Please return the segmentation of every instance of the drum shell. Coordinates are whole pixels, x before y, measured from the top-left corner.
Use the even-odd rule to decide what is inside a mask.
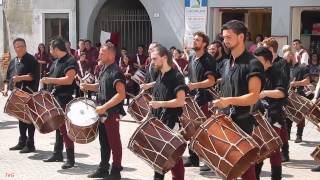
[[[183,107],[183,112],[181,116],[182,117],[179,117],[180,124],[182,128],[182,129],[181,133],[185,140],[190,140],[190,139],[195,133],[202,123],[206,121],[207,119],[206,117],[199,106],[197,104],[193,97],[186,97],[185,102],[186,100],[186,104]]]
[[[31,97],[27,102],[28,109],[30,116],[30,118],[32,118],[33,123],[40,133],[49,133],[61,127],[64,123],[66,118],[62,108],[60,106],[53,96],[48,92],[44,91],[40,91],[31,95]]]
[[[320,145],[318,145],[315,150],[311,153],[311,157],[313,157],[316,162],[320,163]]]
[[[204,123],[200,127],[192,138],[190,144],[191,150],[195,152],[210,168],[216,171],[218,175],[224,179],[235,179],[240,176],[253,164],[254,164],[259,153],[259,149],[258,146],[251,136],[247,134],[242,130],[229,118],[224,115],[218,115],[220,116],[210,118]],[[231,145],[234,144],[235,146]]]
[[[300,123],[304,118],[308,116],[312,107],[311,101],[306,98],[293,91],[290,91],[289,94],[288,99],[288,103],[286,107],[285,106],[285,110],[288,116],[288,118],[297,123]]]
[[[135,121],[140,122],[144,120],[147,116],[150,110],[149,102],[153,99],[152,98],[149,94],[145,93],[142,93],[135,97],[130,103],[128,107],[128,113],[132,116]]]
[[[318,99],[314,105],[312,107],[308,116],[308,120],[310,120],[314,125],[318,126],[318,125],[320,122],[320,99]]]
[[[86,144],[91,142],[95,140],[98,135],[98,127],[99,123],[98,118],[96,122],[90,125],[86,126],[79,126],[72,123],[71,119],[67,116],[66,124],[67,134],[70,139],[74,142],[81,144]],[[94,103],[92,100],[83,98],[76,98],[78,99],[74,99],[67,104],[66,108],[66,112],[69,112],[69,110],[71,106],[74,102],[83,101],[89,101],[94,104]]]
[[[257,143],[260,148],[260,152],[258,157],[257,160],[257,164],[264,160],[264,159],[269,158],[271,154],[278,150],[282,147],[282,142],[280,137],[266,119],[260,114],[262,113],[256,113],[253,115],[258,125],[253,129],[252,137]]]
[[[28,113],[27,108],[28,108],[26,102],[31,98],[29,94],[29,93],[26,92],[19,89],[14,89],[8,99],[5,105],[4,109],[4,113],[5,113],[18,119],[23,122],[28,124],[32,124],[32,121]]]
[[[128,147],[131,151],[143,160],[158,173],[163,174],[167,172],[173,168],[178,160],[182,157],[186,147],[186,141],[181,137],[175,133],[159,120],[153,117],[145,121],[139,126],[131,137],[129,142]]]

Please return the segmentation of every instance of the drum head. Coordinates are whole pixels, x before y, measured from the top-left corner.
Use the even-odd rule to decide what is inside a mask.
[[[67,117],[71,122],[73,124],[79,126],[89,126],[95,123],[99,118],[99,117],[95,110],[95,105],[93,101],[89,100],[79,99],[77,99],[69,103],[67,109]]]

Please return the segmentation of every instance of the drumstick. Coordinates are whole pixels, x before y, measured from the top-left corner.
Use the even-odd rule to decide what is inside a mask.
[[[135,121],[129,120],[120,119],[121,122],[126,122],[130,123],[141,124],[142,122]]]

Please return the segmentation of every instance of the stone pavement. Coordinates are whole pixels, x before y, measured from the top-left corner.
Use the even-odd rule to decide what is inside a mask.
[[[76,167],[68,170],[60,170],[61,163],[45,163],[41,160],[48,157],[52,151],[55,138],[54,133],[44,134],[36,132],[35,139],[37,152],[28,154],[20,154],[16,151],[8,151],[9,148],[17,143],[18,133],[18,120],[3,114],[3,108],[7,99],[0,95],[0,137],[1,141],[0,148],[0,180],[59,180],[63,179],[74,180],[78,180],[87,179],[86,175],[95,170],[99,161],[99,144],[97,138],[93,143],[82,145],[76,144],[75,148],[76,156]],[[290,146],[291,162],[283,164],[283,179],[294,180],[310,179],[311,180],[320,180],[320,173],[311,172],[310,168],[316,164],[309,155],[320,142],[320,133],[308,122],[304,135],[304,142],[300,144],[296,144],[290,140]],[[121,122],[121,130],[123,153],[123,163],[124,169],[122,173],[123,180],[148,180],[152,179],[153,173],[152,169],[127,149],[127,145],[130,137],[138,125],[133,123],[129,123]],[[213,173],[209,172],[199,174],[198,168],[186,168],[186,180],[200,180],[219,179]],[[264,180],[270,179],[270,165],[268,160],[266,160],[261,179]],[[295,134],[296,128],[294,127],[292,131],[291,137],[295,139]],[[172,179],[170,171],[166,176],[166,180]],[[131,117],[127,116],[123,119],[130,119]]]

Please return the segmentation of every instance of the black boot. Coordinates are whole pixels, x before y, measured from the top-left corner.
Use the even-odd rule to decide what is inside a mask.
[[[281,180],[282,176],[282,167],[280,166],[272,166],[271,169],[271,180]]]
[[[106,177],[103,179],[108,180],[120,180],[121,178],[120,170],[121,172],[122,168],[120,168],[112,166],[112,168],[110,174]]]
[[[205,163],[204,165],[200,167],[200,171],[210,171],[211,170]]]
[[[184,164],[184,167],[198,167],[199,165],[199,159],[197,155],[192,151],[189,149],[189,156],[187,160]]]
[[[289,144],[288,143],[284,143],[282,147],[282,162],[289,162],[290,161],[289,154]]]
[[[56,142],[55,142],[53,154],[47,159],[42,161],[47,162],[63,162],[63,153],[62,155],[63,147],[63,139],[62,135],[61,135],[59,130],[56,130]]]
[[[164,180],[164,175],[163,175],[159,173],[155,172],[153,180]]]
[[[71,149],[66,149],[67,155],[67,161],[60,167],[63,169],[68,169],[73,167],[75,163],[74,149],[69,148]]]
[[[104,178],[109,175],[109,169],[110,165],[108,164],[101,164],[100,162],[100,164],[96,171],[93,173],[89,175],[88,174],[88,178]]]
[[[302,141],[302,136],[304,128],[298,128],[297,131],[297,136],[295,142],[296,143],[301,143]]]
[[[320,172],[320,164],[319,166],[312,168],[311,171],[316,172]]]
[[[8,149],[11,150],[21,150],[25,147],[26,143],[26,137],[21,137],[20,135],[19,140],[17,145],[10,148]]]
[[[263,165],[263,162],[262,162],[258,164],[256,164],[255,168],[256,176],[256,180],[260,180],[260,176]]]
[[[29,138],[28,138],[26,142],[26,144],[24,148],[19,152],[21,153],[26,153],[35,152],[34,140]]]

